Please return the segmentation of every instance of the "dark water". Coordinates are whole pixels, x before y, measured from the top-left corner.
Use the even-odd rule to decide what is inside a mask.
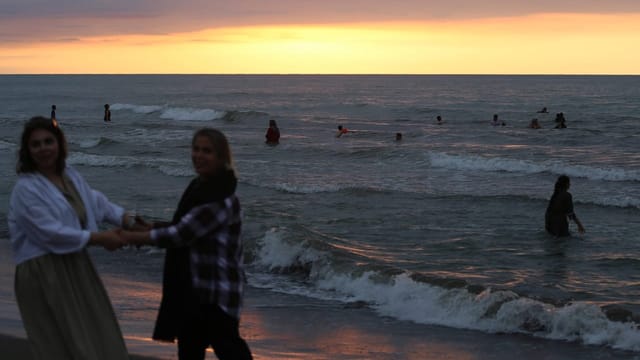
[[[211,125],[225,131],[231,142],[240,179],[239,193],[244,207],[249,284],[253,287],[309,299],[366,306],[381,316],[397,320],[487,332],[511,332],[550,339],[569,340],[639,352],[640,336],[635,323],[622,321],[639,312],[640,279],[638,275],[640,219],[640,77],[564,76],[0,76],[0,170],[5,180],[0,188],[1,234],[6,237],[6,205],[13,182],[16,145],[23,122],[32,115],[49,113],[50,105],[56,103],[58,117],[71,145],[69,163],[79,168],[91,184],[115,201],[150,218],[169,219],[181,193],[192,176],[188,144],[195,129]],[[585,235],[558,240],[544,234],[542,215],[559,174],[571,175],[576,212],[588,231]],[[136,280],[156,281],[163,253],[131,250],[117,256],[96,252],[103,271],[116,275],[136,274]],[[283,135],[280,146],[266,147],[263,136],[270,118],[276,119]],[[563,112],[568,121],[568,129],[553,129],[555,113]],[[112,123],[102,122],[103,103],[111,103]],[[334,134],[339,123],[355,131],[337,139]],[[526,124],[536,116],[544,128],[531,131]],[[492,115],[497,113],[507,126],[490,126]],[[442,115],[445,124],[436,126],[435,116]],[[401,143],[394,140],[396,131],[404,134]],[[543,107],[550,109],[548,115],[535,112]]]

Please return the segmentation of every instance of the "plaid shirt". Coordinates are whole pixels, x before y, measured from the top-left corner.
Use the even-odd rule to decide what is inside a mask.
[[[153,242],[160,247],[190,247],[190,271],[192,279],[192,286],[203,303],[216,304],[230,315],[238,319],[240,314],[245,276],[243,268],[243,248],[241,240],[241,210],[239,200],[234,194],[223,200],[209,203],[195,207],[182,217],[177,224],[162,228],[153,229],[150,234]]]

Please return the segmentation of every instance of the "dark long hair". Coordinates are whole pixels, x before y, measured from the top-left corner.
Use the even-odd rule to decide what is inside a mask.
[[[552,199],[556,197],[558,193],[565,192],[568,190],[570,183],[570,178],[566,175],[562,175],[557,178],[554,188],[554,192],[552,196]]]
[[[21,141],[16,168],[16,173],[28,173],[37,171],[36,165],[31,156],[29,148],[29,140],[33,132],[38,129],[46,130],[54,135],[58,144],[58,158],[56,161],[56,171],[61,174],[66,165],[66,159],[68,152],[66,139],[56,120],[41,116],[34,116],[24,126],[21,138]]]
[[[231,170],[235,173],[236,172],[233,163],[233,159],[229,144],[227,139],[224,134],[220,131],[216,129],[212,128],[201,128],[193,134],[192,142],[192,146],[194,145],[197,138],[201,136],[207,137],[211,142],[215,151],[217,156],[222,160],[224,169]]]

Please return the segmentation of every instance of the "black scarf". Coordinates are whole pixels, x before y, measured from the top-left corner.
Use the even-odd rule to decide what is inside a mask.
[[[172,220],[172,224],[178,223],[180,219],[194,207],[207,203],[223,200],[234,193],[237,185],[237,180],[232,170],[224,170],[209,178],[204,178],[198,177],[192,181],[184,192],[180,200],[176,211]]]
[[[195,298],[192,294],[191,287],[190,259],[189,261],[190,247],[181,247],[179,248],[166,248],[163,278],[163,296],[154,331],[153,338],[159,340],[173,341],[178,334],[184,313],[195,305]],[[237,180],[232,170],[224,170],[208,178],[199,177],[191,181],[182,196],[172,220],[171,225],[178,223],[182,217],[195,207],[212,202],[221,201],[234,193],[237,185]]]

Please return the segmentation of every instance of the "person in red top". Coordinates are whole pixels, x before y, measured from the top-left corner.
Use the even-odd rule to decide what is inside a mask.
[[[349,130],[345,128],[341,125],[338,126],[338,131],[336,135],[336,137],[340,137],[344,134],[348,133],[349,131]]]
[[[268,144],[273,145],[279,144],[280,132],[275,120],[271,119],[270,121],[269,119],[269,127],[265,136],[267,145]]]

